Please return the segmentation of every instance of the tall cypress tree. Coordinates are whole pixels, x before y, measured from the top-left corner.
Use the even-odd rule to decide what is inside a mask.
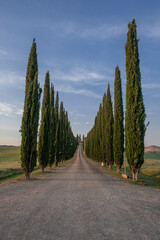
[[[55,131],[56,129],[55,136],[55,153],[56,163],[55,161],[56,166],[58,166],[59,156],[59,131],[60,133],[59,129],[60,131],[59,120],[59,96],[58,91],[56,95],[55,108]]]
[[[49,161],[50,140],[50,79],[49,72],[46,73],[44,88],[44,93],[42,107],[41,119],[41,123],[39,132],[39,136],[38,153],[38,158],[39,164],[43,172]]]
[[[59,113],[60,117],[59,115],[60,130],[60,138],[59,147],[60,155],[60,159],[63,163],[64,158],[63,160],[63,154],[64,148],[63,150],[64,145],[64,141],[63,137],[64,131],[64,113],[63,102],[61,102],[60,105],[60,115]]]
[[[122,93],[121,80],[119,67],[117,66],[115,70],[114,92],[114,130],[113,139],[114,159],[117,166],[117,173],[121,172],[120,171],[120,169],[123,163],[124,142],[124,135],[123,116],[123,106]]]
[[[25,90],[27,91],[27,89],[30,85],[32,81],[33,82],[36,72],[38,72],[38,68],[37,55],[36,44],[35,39],[34,37],[29,57],[28,62],[26,77],[26,86]]]
[[[50,168],[51,168],[55,160],[55,131],[56,133],[55,124],[55,119],[54,104],[54,88],[53,84],[51,84],[50,95],[50,148],[49,163]]]
[[[85,153],[85,142],[84,133],[83,136],[83,143],[82,144],[83,150]]]
[[[66,141],[66,134],[65,121],[65,109],[63,109],[63,138],[62,142],[63,140],[62,154],[62,161],[65,160],[66,160],[65,157]]]
[[[105,106],[106,110],[106,126],[105,124],[106,128],[106,159],[108,166],[109,164],[109,169],[111,169],[111,165],[112,166],[114,162],[113,149],[113,114],[112,103],[111,99],[110,88],[109,83],[108,86],[106,100]]]
[[[60,160],[60,122],[58,118],[58,121],[56,125],[56,129],[55,142],[55,153],[56,161],[56,165],[57,167]]]
[[[56,95],[55,108],[55,124],[57,125],[58,124],[59,116],[59,96],[58,91]]]
[[[104,164],[105,166],[106,164],[106,153],[105,138],[105,132],[106,116],[106,111],[105,104],[106,98],[106,94],[104,94],[103,99],[102,114],[101,122],[102,134],[102,145],[101,149],[102,153],[102,161]]]
[[[102,159],[102,106],[100,103],[99,110],[97,117],[97,124],[98,138],[98,161],[100,161],[101,163]]]
[[[133,180],[137,180],[138,172],[142,165],[144,161],[144,143],[145,129],[146,131],[145,124],[145,118],[146,118],[142,92],[141,85],[141,77],[139,63],[139,59],[138,44],[135,19],[131,22],[133,23],[129,23],[128,28],[127,38],[127,42],[125,46],[126,56],[126,72],[127,76],[126,95],[126,102],[125,125],[125,136],[126,150],[127,160],[129,165],[132,170],[132,176]]]
[[[33,43],[31,49],[29,57],[26,78],[25,95],[24,110],[22,120],[21,133],[22,137],[21,144],[21,166],[25,174],[26,178],[26,179],[30,179],[30,174],[33,170],[36,165],[37,157],[37,136],[38,130],[39,112],[40,104],[41,88],[39,87],[38,78],[38,68],[37,59],[36,44],[35,39],[33,39]]]

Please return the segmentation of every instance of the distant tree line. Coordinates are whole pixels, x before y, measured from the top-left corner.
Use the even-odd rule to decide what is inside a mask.
[[[54,87],[52,83],[50,85],[50,76],[48,71],[46,74],[44,86],[42,107],[41,112],[41,119],[39,131],[39,138],[38,135],[39,118],[40,104],[40,99],[42,91],[38,82],[38,67],[37,56],[36,43],[34,38],[29,57],[26,76],[24,108],[22,120],[21,133],[22,138],[21,143],[21,166],[25,174],[26,179],[30,179],[30,174],[34,169],[37,163],[37,158],[42,171],[46,168],[48,164],[51,168],[54,163],[57,167],[60,162],[67,160],[73,156],[76,150],[77,146],[77,138],[74,137],[68,118],[68,114],[65,110],[62,102],[61,101],[59,110],[59,96],[57,91],[56,97],[56,101],[54,94]]]
[[[110,87],[108,83],[107,93],[104,94],[102,104],[100,104],[98,112],[93,127],[87,135],[85,150],[87,156],[97,161],[105,162],[103,164],[108,164],[110,169],[114,162],[117,166],[117,172],[119,173],[123,163],[124,143],[124,129],[125,131],[125,144],[127,160],[130,168],[132,171],[132,176],[133,180],[137,180],[137,177],[139,170],[144,162],[144,138],[146,129],[145,122],[146,117],[141,85],[141,77],[139,63],[138,43],[135,20],[128,24],[127,42],[125,46],[126,58],[126,74],[127,78],[126,91],[126,101],[125,124],[125,129],[123,124],[124,118],[123,108],[121,79],[119,67],[117,66],[115,70],[114,93],[114,116],[113,114],[113,110],[111,98]]]

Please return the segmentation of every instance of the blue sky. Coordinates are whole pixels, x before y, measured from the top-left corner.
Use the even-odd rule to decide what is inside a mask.
[[[59,92],[60,100],[64,102],[65,109],[69,112],[69,117],[74,134],[86,134],[91,129],[104,93],[106,92],[108,83],[110,82],[112,98],[113,100],[114,73],[116,65],[120,66],[122,81],[124,105],[125,108],[125,87],[126,83],[125,60],[125,47],[128,24],[134,17],[137,24],[137,30],[139,42],[140,66],[142,78],[142,87],[147,118],[150,123],[146,133],[145,142],[146,146],[155,144],[160,146],[160,106],[159,108],[160,99],[160,1],[134,0],[114,0],[110,1],[102,0],[27,0],[0,0],[0,92],[0,144],[9,144],[20,145],[21,138],[19,132],[22,117],[24,100],[25,78],[28,58],[32,42],[34,37],[36,38],[38,58],[39,76],[39,82],[43,88],[46,70],[49,70],[51,79],[55,87]]]

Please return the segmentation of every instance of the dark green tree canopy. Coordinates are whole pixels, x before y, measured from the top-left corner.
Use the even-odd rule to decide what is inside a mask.
[[[139,63],[139,59],[138,44],[136,26],[135,20],[133,20],[132,23],[129,23],[128,28],[127,38],[127,42],[125,46],[126,56],[126,72],[127,76],[126,95],[126,102],[125,125],[125,130],[126,148],[127,160],[131,169],[137,173],[139,169],[142,165],[144,161],[144,137],[146,128],[145,127],[145,118],[146,118],[142,92],[141,83],[141,77]]]
[[[36,47],[36,43],[34,38],[33,41],[29,57],[27,69],[26,78],[26,88],[28,87],[33,80],[36,72],[38,72],[37,54]]]
[[[54,101],[54,87],[52,83],[51,82],[50,97],[50,148],[49,152],[50,150],[49,159],[49,165],[51,168],[55,160],[55,135],[56,129],[55,122]]]
[[[39,164],[41,167],[42,171],[44,171],[44,169],[47,165],[49,161],[50,140],[50,79],[49,72],[46,73],[44,88],[44,91],[42,107],[41,119],[41,123],[39,132],[39,136],[38,153],[38,158]]]
[[[110,166],[114,163],[113,148],[113,113],[111,97],[110,90],[110,85],[108,84],[107,94],[106,99],[106,106],[105,104],[106,112],[106,160],[109,166],[112,167]]]
[[[121,167],[123,163],[124,142],[124,133],[123,118],[124,120],[123,113],[123,107],[122,92],[121,79],[119,67],[118,66],[115,68],[115,72],[114,91],[114,133],[113,137],[114,153],[114,159],[117,166],[117,172],[119,172],[119,170]]]
[[[38,127],[39,115],[40,103],[41,89],[38,82],[38,69],[37,60],[36,45],[35,40],[34,38],[33,42],[29,57],[26,77],[25,96],[24,106],[24,110],[22,120],[22,124],[21,131],[22,135],[21,148],[21,165],[27,179],[31,178],[30,177],[30,174],[33,170],[36,165],[37,157],[37,141]]]

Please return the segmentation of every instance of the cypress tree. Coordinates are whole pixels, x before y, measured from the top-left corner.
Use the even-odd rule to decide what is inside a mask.
[[[59,147],[60,155],[60,159],[63,163],[64,158],[63,160],[63,154],[64,156],[63,152],[64,148],[63,150],[64,146],[64,140],[63,136],[64,132],[64,113],[63,102],[61,102],[60,107],[60,114],[59,118],[60,128],[60,138]]]
[[[59,96],[58,91],[56,95],[55,108],[55,124],[58,124],[59,116]]]
[[[77,133],[77,136],[76,136],[78,144],[79,144],[79,137]]]
[[[25,90],[27,91],[27,89],[30,85],[32,81],[33,82],[36,72],[38,72],[38,68],[37,55],[36,44],[35,39],[34,37],[29,57],[28,62],[26,77],[26,86]]]
[[[106,114],[106,127],[105,131],[106,137],[106,160],[108,165],[110,170],[114,162],[113,149],[113,114],[111,98],[110,89],[109,83],[108,85],[106,100],[105,106]]]
[[[56,95],[55,108],[55,130],[56,128],[55,137],[55,151],[56,163],[55,161],[56,166],[58,166],[59,156],[59,147],[58,149],[59,145],[59,134],[58,136],[59,130],[59,96],[58,91]]]
[[[66,161],[68,158],[68,113],[66,110],[65,117],[65,142],[64,157]]]
[[[56,161],[56,165],[57,167],[60,160],[60,122],[58,118],[58,121],[56,125],[56,129],[55,144],[55,151]]]
[[[100,103],[99,110],[97,117],[97,123],[98,137],[98,161],[102,162],[102,106]]]
[[[83,136],[83,143],[82,144],[83,150],[85,153],[85,142],[84,133]]]
[[[49,161],[50,140],[50,79],[49,72],[46,73],[44,88],[44,93],[42,107],[41,119],[41,123],[39,132],[39,136],[38,153],[38,158],[39,164],[43,172]]]
[[[54,88],[53,84],[51,84],[50,95],[50,148],[49,163],[50,168],[51,168],[54,162],[55,158],[55,131],[56,133],[55,124],[55,120],[54,105]]]
[[[146,118],[141,85],[141,77],[139,64],[140,60],[139,59],[138,44],[135,19],[132,22],[128,24],[127,42],[125,46],[126,58],[126,73],[127,77],[126,94],[126,102],[125,125],[125,136],[126,150],[127,160],[129,165],[132,170],[132,175],[133,181],[137,179],[138,172],[144,162],[144,139],[146,127],[145,126],[145,118]]]
[[[102,134],[102,145],[101,149],[102,153],[102,161],[104,164],[105,166],[106,164],[106,153],[105,138],[105,132],[106,116],[105,102],[106,100],[106,94],[104,94],[103,99],[102,114],[101,122]]]
[[[65,157],[66,141],[66,134],[65,121],[65,109],[63,109],[63,136],[62,143],[63,141],[62,150],[62,161],[65,160],[66,160]]]
[[[26,77],[25,96],[24,106],[24,110],[22,120],[21,133],[22,137],[21,144],[21,166],[25,174],[26,178],[26,179],[30,179],[30,174],[33,170],[36,165],[37,157],[37,136],[38,130],[39,112],[40,104],[41,88],[39,87],[38,78],[38,68],[37,59],[36,44],[35,39],[33,39],[33,43],[31,49],[28,62]]]
[[[117,173],[119,173],[122,165],[123,163],[124,142],[124,135],[123,116],[123,106],[122,93],[121,80],[119,67],[117,66],[115,69],[115,73],[114,90],[114,129],[113,140],[114,158],[115,162],[117,166]]]

